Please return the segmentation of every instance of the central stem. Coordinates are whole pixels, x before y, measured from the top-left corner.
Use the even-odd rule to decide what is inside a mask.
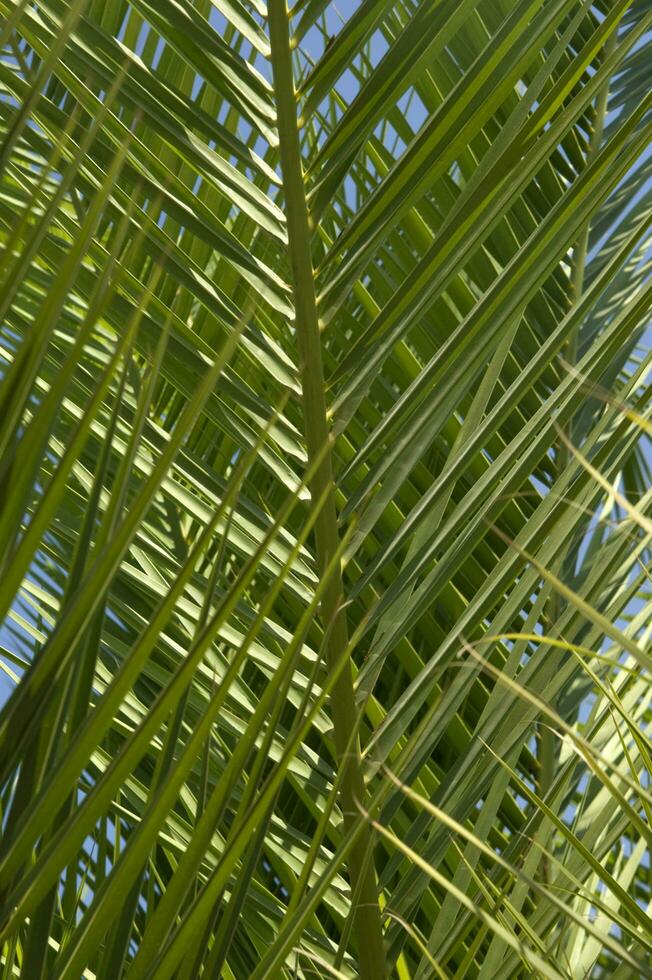
[[[272,62],[278,119],[279,149],[285,199],[289,254],[292,272],[297,333],[299,346],[305,427],[309,464],[322,456],[309,485],[313,503],[325,496],[325,502],[316,521],[315,534],[318,564],[322,575],[338,548],[339,534],[330,448],[323,452],[330,439],[310,242],[310,223],[305,191],[297,119],[297,106],[292,68],[288,12],[285,0],[269,0],[268,11]],[[373,834],[369,826],[358,838],[350,854],[348,866],[352,896],[359,896],[353,913],[353,932],[356,944],[360,977],[364,980],[384,980],[386,969],[378,895],[373,858]],[[335,744],[341,775],[340,798],[346,830],[359,816],[358,803],[362,803],[365,791],[358,740],[348,747],[357,722],[351,664],[347,663],[341,671],[330,698]],[[322,603],[322,614],[326,630],[325,650],[328,668],[335,669],[348,643],[348,630],[345,611],[342,577],[339,571],[330,577]]]

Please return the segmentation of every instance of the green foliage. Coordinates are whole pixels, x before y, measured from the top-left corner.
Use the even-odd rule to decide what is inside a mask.
[[[652,4],[647,0],[366,0],[338,6],[322,0],[206,0],[0,0],[0,665],[4,671],[0,735],[0,973],[2,980],[249,980],[360,976],[366,980],[652,977],[650,722],[652,493],[649,467],[652,264]]]

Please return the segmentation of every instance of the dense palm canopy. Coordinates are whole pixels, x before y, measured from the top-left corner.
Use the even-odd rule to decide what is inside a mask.
[[[652,2],[638,0],[298,0],[178,0],[0,0],[0,604],[4,705],[0,718],[0,973],[29,980],[361,977],[380,979],[652,977],[650,719],[652,494],[649,467],[652,202]]]

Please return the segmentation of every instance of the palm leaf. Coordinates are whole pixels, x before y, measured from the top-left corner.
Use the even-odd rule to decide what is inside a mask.
[[[6,978],[397,978],[650,977],[649,785],[650,557],[650,58],[652,10],[647,0],[361,0],[341,10],[326,0],[187,0],[0,1],[0,281],[0,658],[4,686],[0,723],[0,969]]]

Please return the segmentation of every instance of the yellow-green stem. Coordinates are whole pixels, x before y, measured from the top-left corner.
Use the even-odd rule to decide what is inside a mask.
[[[305,192],[297,118],[297,105],[292,68],[289,19],[285,0],[269,0],[268,13],[284,193],[303,394],[304,421],[309,460],[314,461],[330,438],[325,393],[321,346],[310,244],[310,222]],[[373,833],[370,826],[357,840],[350,853],[348,865],[352,894],[360,896],[352,919],[360,978],[364,980],[384,980],[386,968],[377,885],[373,859]],[[357,723],[351,665],[342,670],[334,689],[331,700],[335,744],[342,773],[341,803],[346,827],[359,814],[358,804],[363,803],[365,790],[358,742],[346,752]],[[323,570],[337,550],[339,538],[331,455],[326,451],[310,485],[312,500],[320,499],[325,491],[328,497],[314,526],[319,567]],[[322,603],[322,615],[326,628],[325,650],[328,667],[335,665],[349,641],[341,574],[332,575]]]

